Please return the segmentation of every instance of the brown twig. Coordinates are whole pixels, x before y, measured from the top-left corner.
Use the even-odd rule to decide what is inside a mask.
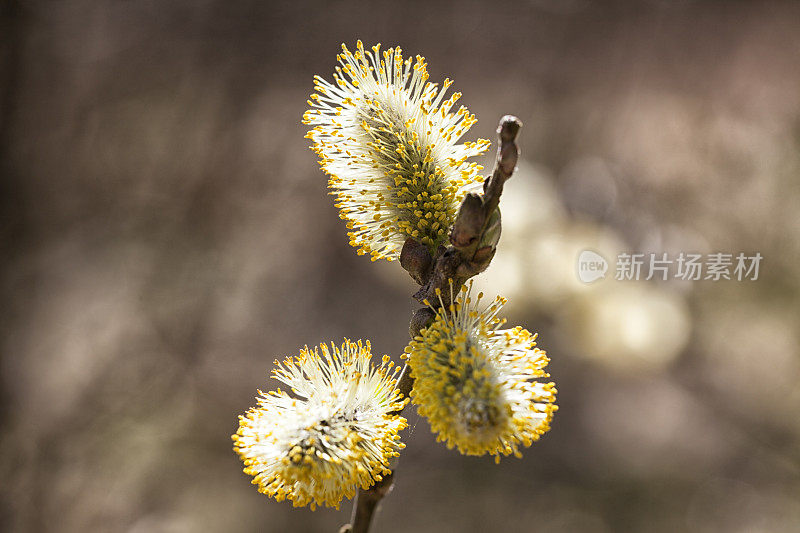
[[[505,182],[511,177],[518,161],[519,150],[515,139],[522,125],[519,119],[509,114],[501,118],[497,131],[499,143],[493,174],[484,182],[483,195],[470,193],[463,200],[449,234],[450,246],[440,246],[432,258],[426,246],[410,238],[404,244],[400,257],[401,265],[421,287],[412,297],[421,303],[427,301],[436,307],[439,303],[437,288],[445,305],[449,305],[451,296],[450,287],[452,282],[453,295],[471,277],[483,272],[489,265],[494,255],[501,230],[500,212],[498,206]],[[359,489],[355,500],[350,524],[342,526],[339,533],[368,533],[374,513],[380,502],[392,489],[394,472],[367,489]],[[410,337],[415,338],[433,319],[436,314],[428,307],[423,307],[413,312],[409,328]],[[413,377],[407,364],[397,385],[404,397],[408,397],[413,386]]]
[[[484,183],[484,195],[470,193],[464,198],[455,221],[449,234],[450,246],[440,246],[432,262],[433,266],[420,289],[413,297],[420,302],[437,300],[436,289],[440,290],[444,305],[448,305],[450,296],[449,284],[452,279],[454,295],[466,280],[484,271],[489,265],[494,255],[501,231],[500,212],[498,208],[499,199],[505,183],[512,175],[518,160],[519,150],[515,139],[522,125],[518,118],[507,114],[501,120],[497,130],[499,143],[493,174]]]

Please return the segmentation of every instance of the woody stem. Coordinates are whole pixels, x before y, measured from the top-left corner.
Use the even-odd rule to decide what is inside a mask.
[[[453,295],[471,277],[485,270],[493,258],[500,233],[500,220],[498,206],[504,183],[513,175],[520,153],[515,139],[523,123],[516,117],[507,115],[501,118],[497,131],[498,137],[498,150],[492,175],[485,180],[482,195],[471,193],[465,197],[449,233],[450,246],[440,246],[432,257],[426,246],[410,238],[404,243],[399,262],[419,284],[421,288],[412,297],[420,302],[428,301],[435,306],[439,306],[439,298],[434,296],[438,289],[444,305],[449,305],[451,294],[449,289],[452,283]],[[343,526],[338,533],[368,533],[376,510],[380,502],[392,490],[395,467],[392,472],[367,489],[359,489],[354,504],[350,523]],[[436,315],[430,307],[422,307],[412,314],[409,330],[412,339],[428,326]],[[406,365],[398,382],[398,387],[403,397],[408,397],[413,387],[413,379],[410,368]],[[392,414],[400,414],[402,410]]]

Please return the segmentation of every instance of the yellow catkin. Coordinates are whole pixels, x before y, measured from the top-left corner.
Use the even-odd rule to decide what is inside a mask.
[[[502,330],[496,329],[506,322],[496,317],[506,299],[499,297],[481,312],[479,305],[482,294],[473,302],[468,289],[464,288],[449,311],[439,308],[433,323],[412,340],[404,352],[415,380],[411,398],[421,415],[427,418],[437,439],[467,455],[493,454],[497,460],[503,455],[521,456],[520,447],[528,447],[550,429],[550,423],[557,408],[555,404],[556,389],[554,383],[538,381],[549,376],[544,370],[549,360],[544,352],[536,347],[535,335],[520,327]]]
[[[403,417],[390,413],[400,410],[405,403],[396,387],[398,369],[385,355],[379,366],[371,365],[370,344],[345,340],[341,346],[323,344],[311,351],[307,346],[295,357],[276,363],[273,377],[290,388],[292,395],[280,389],[264,393],[259,390],[258,405],[239,417],[239,429],[233,436],[234,449],[244,463],[244,472],[250,476],[260,492],[279,501],[290,500],[294,506],[309,506],[312,510],[321,505],[338,508],[342,499],[353,497],[357,488],[367,488],[389,473],[390,460],[404,447],[398,433],[408,425]]]
[[[404,241],[410,236],[433,249],[443,242],[464,194],[479,184],[482,167],[467,160],[484,152],[491,145],[486,139],[455,144],[477,120],[464,106],[451,110],[461,95],[455,92],[446,100],[443,95],[453,82],[446,78],[441,89],[430,81],[424,57],[404,58],[399,46],[381,52],[379,44],[367,51],[359,40],[353,53],[343,44],[333,84],[316,75],[314,82],[316,91],[308,102],[310,109],[304,114],[303,122],[313,127],[306,136],[313,141],[312,149],[318,154],[322,169],[330,176],[328,185],[349,231],[350,244],[358,249],[358,254],[370,254],[372,259],[396,259]]]

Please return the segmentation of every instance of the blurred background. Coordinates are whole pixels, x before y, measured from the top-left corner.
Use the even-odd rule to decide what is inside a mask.
[[[375,532],[800,532],[800,67],[800,4],[793,2],[652,1],[595,3],[581,0],[418,2],[272,2],[205,0],[91,2],[11,1],[0,6],[0,134],[2,285],[0,416],[0,527],[3,531],[248,532],[332,532],[349,519],[349,503],[340,510],[296,510],[258,494],[231,448],[230,435],[266,380],[273,359],[323,341],[369,337],[375,351],[398,357],[406,343],[414,283],[397,263],[372,263],[351,249],[300,121],[315,73],[330,78],[340,43],[379,42],[427,57],[433,81],[450,77],[479,121],[467,138],[493,138],[499,116],[511,112],[523,119],[522,162],[502,201],[504,230],[496,260],[478,284],[490,295],[505,294],[509,321],[540,333],[540,346],[549,352],[560,406],[551,431],[519,459],[466,458],[435,443],[427,424],[412,412],[395,489],[376,518]],[[619,251],[762,253],[758,281],[576,281],[575,260],[588,247],[613,261]]]

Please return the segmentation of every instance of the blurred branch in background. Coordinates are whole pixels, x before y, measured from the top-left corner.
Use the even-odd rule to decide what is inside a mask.
[[[0,45],[0,212],[2,212],[2,229],[0,233],[0,250],[6,258],[14,247],[13,234],[20,230],[19,225],[15,220],[19,212],[14,205],[15,182],[14,169],[11,163],[12,150],[10,145],[13,134],[14,117],[16,109],[15,105],[21,72],[22,13],[17,2],[9,1],[0,6],[0,27],[5,37]],[[0,427],[4,426],[8,416],[7,409],[9,399],[4,386],[4,382],[0,382],[0,423]]]

